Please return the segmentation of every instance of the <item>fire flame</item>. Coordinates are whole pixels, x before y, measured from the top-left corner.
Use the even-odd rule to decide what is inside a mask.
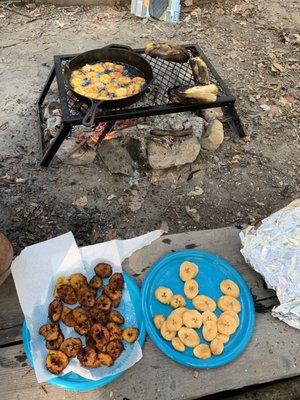
[[[89,139],[93,142],[97,144],[99,144],[101,138],[105,129],[106,129],[107,123],[105,122],[100,122],[93,133],[91,134]],[[116,131],[110,131],[112,132],[107,133],[103,140],[109,140],[115,137],[116,135]]]

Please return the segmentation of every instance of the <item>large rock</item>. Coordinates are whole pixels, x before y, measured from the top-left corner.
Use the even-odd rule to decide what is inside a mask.
[[[166,169],[171,167],[178,166],[194,162],[199,154],[201,146],[197,138],[196,137],[192,137],[183,141],[174,143],[171,148],[167,148],[161,144],[157,142],[151,140],[148,144],[148,158],[150,166],[154,169]]]
[[[216,119],[209,123],[206,129],[206,137],[201,140],[201,145],[204,149],[208,150],[213,151],[217,150],[222,143],[224,139],[224,134],[223,123]]]

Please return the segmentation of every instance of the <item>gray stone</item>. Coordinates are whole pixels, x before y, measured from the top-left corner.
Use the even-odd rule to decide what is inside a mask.
[[[148,158],[150,166],[154,169],[166,169],[171,167],[178,166],[186,164],[191,163],[196,160],[201,148],[199,141],[196,137],[192,137],[182,141],[178,141],[173,144],[170,148],[167,148],[161,144],[151,140],[148,144]]]
[[[218,107],[214,108],[203,109],[201,112],[202,117],[208,122],[209,122],[215,119],[220,119],[218,120],[222,121],[224,116],[223,113],[222,108]]]
[[[106,166],[111,173],[121,174],[131,176],[134,170],[133,166],[134,164],[126,148],[122,147],[119,140],[115,139],[112,139],[101,144],[98,150],[98,153]]]
[[[209,123],[206,129],[206,137],[201,140],[201,145],[204,149],[208,150],[213,151],[217,150],[222,143],[224,139],[224,131],[222,122],[220,122],[217,118]]]

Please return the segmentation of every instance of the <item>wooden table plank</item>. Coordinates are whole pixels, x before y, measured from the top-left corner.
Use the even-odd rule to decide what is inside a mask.
[[[47,384],[43,384],[49,394],[48,399],[62,398],[66,399],[91,399],[100,398],[104,400],[142,399],[149,400],[193,399],[218,392],[290,377],[300,375],[299,332],[267,314],[257,314],[256,328],[253,339],[247,349],[238,359],[224,367],[210,370],[199,370],[199,375],[195,378],[194,370],[180,365],[172,361],[155,348],[148,338],[143,349],[144,356],[142,360],[130,369],[125,372],[123,376],[106,387],[93,392],[77,394],[63,391]],[[22,399],[45,399],[45,392],[37,382],[34,374],[22,356],[22,345],[0,348],[0,388],[1,398],[8,400],[18,399],[17,394],[22,394]]]

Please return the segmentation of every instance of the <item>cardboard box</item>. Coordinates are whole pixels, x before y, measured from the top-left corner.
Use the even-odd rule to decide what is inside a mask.
[[[180,13],[180,0],[168,0],[168,5],[166,10],[159,18],[159,20],[169,22],[175,23],[179,21]],[[150,2],[153,0],[132,0],[131,5],[131,13],[142,18],[147,18],[151,17],[150,12]]]

